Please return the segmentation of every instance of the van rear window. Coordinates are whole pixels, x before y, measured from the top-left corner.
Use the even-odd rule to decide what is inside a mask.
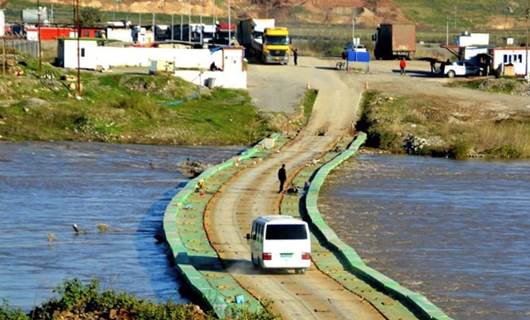
[[[307,239],[307,234],[305,225],[268,225],[266,231],[266,240],[303,240]]]

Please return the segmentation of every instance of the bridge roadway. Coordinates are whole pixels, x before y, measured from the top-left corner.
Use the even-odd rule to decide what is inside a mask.
[[[357,112],[361,90],[361,85],[350,75],[334,71],[330,62],[313,59],[301,60],[303,67],[276,67],[258,66],[258,72],[270,73],[272,80],[276,72],[291,72],[298,82],[302,79],[320,91],[315,103],[313,113],[308,125],[295,140],[283,148],[281,152],[275,154],[251,167],[244,169],[227,183],[208,205],[205,224],[210,241],[227,267],[227,271],[244,287],[255,296],[261,299],[271,301],[271,309],[286,319],[385,319],[382,315],[370,304],[335,281],[313,267],[303,275],[288,274],[275,272],[269,273],[255,270],[250,262],[250,252],[245,236],[250,230],[251,221],[258,215],[278,214],[281,197],[277,192],[278,187],[276,173],[282,163],[285,163],[290,177],[300,168],[313,159],[328,151],[339,138],[349,134]],[[323,130],[325,135],[318,135]]]

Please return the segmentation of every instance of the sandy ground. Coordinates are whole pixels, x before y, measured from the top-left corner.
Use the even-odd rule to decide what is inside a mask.
[[[257,297],[273,301],[272,309],[286,319],[383,319],[379,312],[368,303],[313,267],[304,275],[298,275],[282,273],[268,273],[255,270],[250,262],[250,251],[244,235],[249,232],[251,221],[259,215],[275,214],[279,212],[280,195],[277,191],[276,173],[281,164],[285,163],[291,178],[297,169],[329,149],[338,138],[348,133],[355,118],[361,90],[357,85],[330,68],[328,62],[312,59],[303,59],[304,67],[269,68],[266,78],[277,72],[285,72],[320,90],[309,125],[294,142],[264,161],[244,170],[230,181],[208,206],[206,217],[208,234],[219,255],[229,266],[227,270],[241,284]],[[326,135],[320,136],[315,133],[325,131]],[[267,65],[259,68],[268,69]],[[269,92],[273,97],[275,92]]]

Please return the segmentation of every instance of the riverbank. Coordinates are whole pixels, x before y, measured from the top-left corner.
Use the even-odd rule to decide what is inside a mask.
[[[378,148],[395,153],[448,157],[458,159],[476,158],[509,159],[530,158],[530,110],[517,110],[503,111],[483,108],[479,105],[475,104],[464,106],[452,100],[426,94],[397,94],[391,95],[375,90],[365,92],[361,106],[362,110],[362,115],[357,125],[357,129],[368,133],[368,146]]]
[[[43,63],[42,71],[38,72],[37,62],[33,59],[18,56],[19,68],[25,72],[23,76],[5,76],[0,78],[0,140],[15,141],[77,141],[169,145],[246,145],[256,141],[270,133],[268,122],[253,105],[247,92],[240,90],[217,89],[211,90],[203,88],[199,91],[196,86],[170,75],[151,75],[139,73],[108,73],[82,72],[81,77],[83,91],[80,99],[75,92],[75,78],[72,72]]]

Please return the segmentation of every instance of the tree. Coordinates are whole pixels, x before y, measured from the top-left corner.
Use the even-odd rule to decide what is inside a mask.
[[[95,8],[88,7],[86,8],[82,8],[80,14],[80,16],[81,24],[85,26],[96,26],[100,24],[103,20],[103,17],[102,12]]]

